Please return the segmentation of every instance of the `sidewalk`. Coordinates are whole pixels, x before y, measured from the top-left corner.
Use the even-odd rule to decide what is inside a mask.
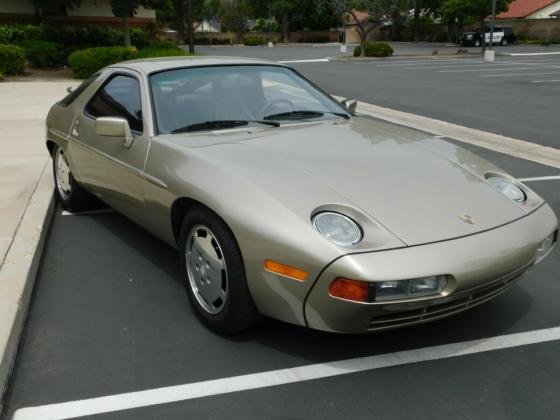
[[[54,102],[65,96],[67,86],[77,84],[73,79],[64,81],[34,82],[12,82],[0,83],[0,412],[2,403],[2,398],[15,356],[33,284],[43,242],[53,208],[53,184],[51,164],[45,145],[45,119],[50,108]]]

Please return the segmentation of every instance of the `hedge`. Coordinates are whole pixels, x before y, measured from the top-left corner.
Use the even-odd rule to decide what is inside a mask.
[[[0,74],[7,75],[14,75],[19,74],[23,72],[25,68],[25,52],[20,46],[0,44]]]
[[[165,48],[151,47],[138,51],[137,58],[149,58],[164,57],[179,56],[183,56],[190,55],[182,49],[177,47],[173,48]]]
[[[76,78],[88,78],[96,72],[104,67],[123,61],[129,60],[137,57],[138,52],[135,48],[117,47],[96,47],[73,52],[68,59],[69,65]]]
[[[42,35],[41,27],[32,25],[0,25],[0,44],[9,44],[27,41],[32,40],[37,40],[41,39]]]
[[[246,36],[244,40],[244,45],[249,46],[255,46],[266,45],[267,43],[267,39],[263,37],[259,36]]]
[[[367,41],[365,44],[365,57],[384,57],[391,56],[394,52],[392,47],[388,43],[382,42]],[[357,46],[354,50],[354,54],[353,55],[357,57],[361,55],[361,46]]]
[[[148,58],[174,56],[183,56],[188,55],[185,51],[175,46],[171,47],[163,48],[157,47],[147,48],[140,51],[135,48],[117,47],[99,47],[76,51],[70,55],[68,61],[70,67],[76,78],[87,78],[99,70],[107,66],[123,61],[140,58]]]
[[[62,45],[56,43],[45,41],[30,40],[22,43],[19,45],[24,49],[27,60],[35,67],[40,68],[48,68],[59,67],[65,65],[67,57],[67,53]]]
[[[53,42],[67,46],[74,46],[79,48],[105,46],[114,46],[123,44],[124,36],[122,30],[107,26],[55,26],[47,24],[42,24],[38,26],[30,25],[0,25],[0,43],[6,44],[37,40]],[[140,49],[144,48],[149,45],[149,38],[147,33],[140,28],[132,27],[130,30],[131,44]]]

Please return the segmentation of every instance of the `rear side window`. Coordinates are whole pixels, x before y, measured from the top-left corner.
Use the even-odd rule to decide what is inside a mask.
[[[95,118],[100,117],[118,117],[127,119],[132,130],[140,133],[143,131],[142,114],[140,87],[138,80],[134,77],[122,75],[118,75],[113,77],[98,90],[92,98],[86,107],[85,112],[89,115]]]
[[[98,73],[85,80],[75,89],[64,98],[57,103],[60,105],[66,107],[70,105],[77,98],[96,80],[100,73]]]

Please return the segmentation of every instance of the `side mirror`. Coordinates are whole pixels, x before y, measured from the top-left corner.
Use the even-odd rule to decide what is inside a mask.
[[[126,148],[130,148],[133,142],[133,138],[129,124],[127,120],[123,118],[113,117],[98,117],[95,121],[95,126],[96,134],[100,136],[124,139],[123,140],[123,144]]]
[[[68,94],[72,93],[73,92],[75,88],[72,86],[68,86],[66,90]]]
[[[356,111],[358,102],[357,99],[353,98],[349,99],[345,99],[341,101],[345,108],[352,113],[356,113],[354,112]]]

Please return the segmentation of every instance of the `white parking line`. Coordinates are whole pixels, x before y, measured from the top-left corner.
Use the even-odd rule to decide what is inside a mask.
[[[517,179],[522,182],[532,182],[537,181],[556,180],[560,180],[560,176],[545,176],[541,177],[538,177],[522,178]]]
[[[560,340],[560,327],[552,328],[442,345],[398,352],[284,369],[224,378],[180,385],[73,401],[19,409],[14,415],[13,420],[44,419],[57,420],[132,409],[231,393],[325,378],[354,373],[422,362],[438,360],[553,341]]]
[[[480,75],[480,77],[501,77],[520,76],[524,76],[545,75],[554,75],[558,74],[560,71],[559,69],[558,71],[554,72],[533,73],[523,73],[503,74],[496,74]]]
[[[86,211],[75,213],[64,211],[61,212],[61,216],[74,216],[91,215],[107,213],[111,213],[115,211],[116,210],[109,208],[105,208],[107,209],[102,209],[96,210]]]
[[[324,58],[320,59],[313,59],[297,60],[279,61],[277,62],[281,64],[294,63],[308,63],[323,62],[327,62],[331,61],[327,58]]]
[[[519,66],[519,65],[528,66],[542,67],[546,68],[551,67],[555,68],[557,64],[560,65],[560,61],[555,60],[555,61],[528,62],[508,61],[502,61],[491,63],[485,63],[482,61],[473,61],[465,64],[470,68],[475,67],[486,67],[490,69],[494,66],[506,66],[504,65]],[[407,70],[426,69],[451,68],[464,67],[463,63],[460,65],[456,63],[449,63],[453,65],[427,66],[420,66],[406,67]]]
[[[510,56],[537,56],[556,55],[560,55],[560,52],[541,52],[539,53],[511,53]]]
[[[384,67],[403,66],[415,64],[426,64],[443,63],[447,62],[451,63],[460,62],[466,63],[475,62],[482,62],[478,60],[454,59],[429,59],[425,60],[415,60],[405,61],[405,60],[397,62],[387,63],[381,64],[377,64],[377,67]]]
[[[527,70],[534,69],[534,67],[525,67],[513,68],[509,67],[507,68],[491,68],[473,69],[469,69],[447,70],[439,70],[438,72],[442,73],[463,72],[483,72],[502,71],[523,70]]]
[[[555,79],[551,80],[544,80],[530,81],[533,83],[555,83],[560,82],[560,80],[558,79]]]

